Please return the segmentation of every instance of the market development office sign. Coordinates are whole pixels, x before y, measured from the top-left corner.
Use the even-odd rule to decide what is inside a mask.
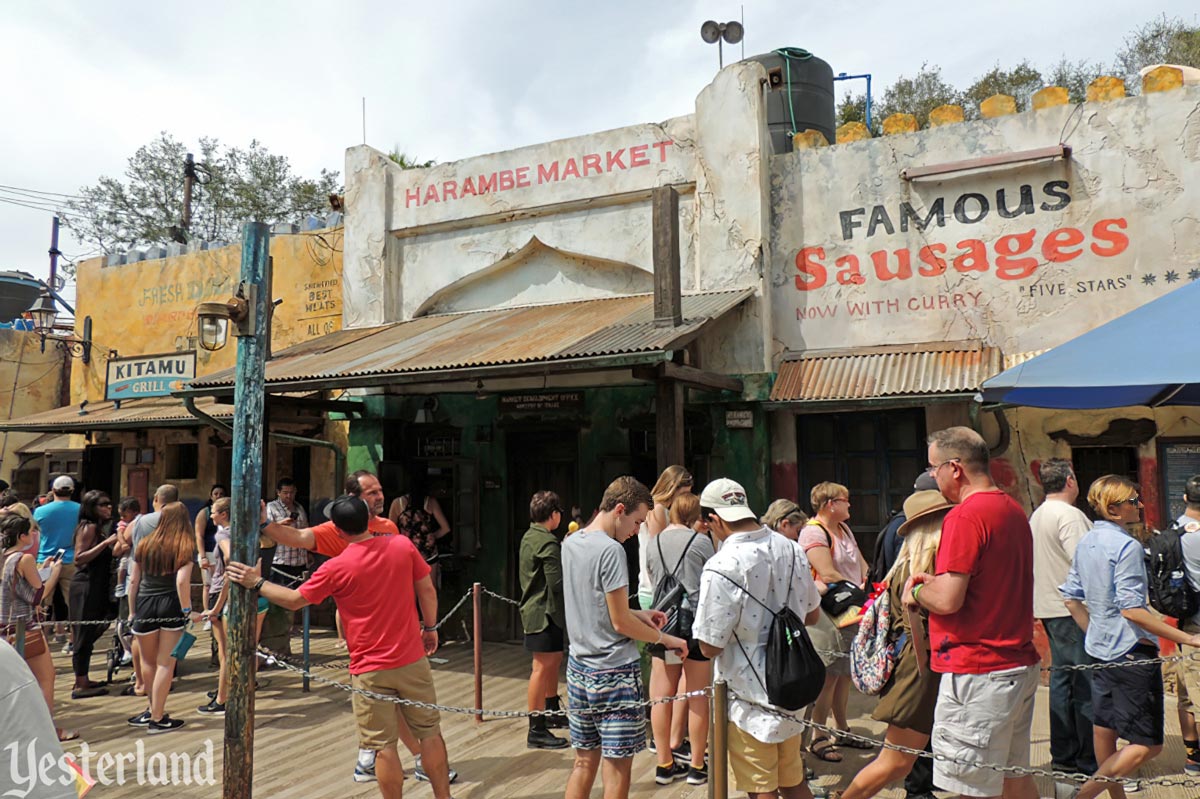
[[[980,339],[1011,354],[1053,347],[1200,277],[1200,222],[1193,211],[1200,200],[1200,160],[1179,133],[1200,108],[1198,97],[1181,95],[1151,104],[1143,99],[1086,105],[1090,122],[1073,131],[1070,158],[948,174],[940,179],[903,180],[904,166],[944,164],[965,158],[1017,152],[1043,144],[1049,125],[1056,136],[1071,109],[1045,111],[778,157],[772,162],[772,310],[775,336],[785,349],[805,350]]]
[[[123,400],[170,395],[172,391],[180,389],[185,383],[195,378],[196,362],[196,351],[111,359],[107,365],[105,400]]]

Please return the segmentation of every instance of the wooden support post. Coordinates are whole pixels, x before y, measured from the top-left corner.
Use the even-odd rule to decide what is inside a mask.
[[[474,624],[473,647],[474,693],[475,720],[476,724],[481,724],[483,720],[482,651],[482,584],[476,581],[473,585],[473,612]]]
[[[302,692],[306,693],[310,692],[310,678],[307,673],[311,671],[310,645],[311,625],[311,606],[307,605],[302,609],[303,627],[302,652],[303,654],[303,667],[306,672],[302,681]]]
[[[654,287],[654,307],[655,325],[662,327],[679,327],[683,322],[682,312],[678,207],[678,193],[671,185],[653,189],[652,200],[652,220]]]
[[[728,689],[726,681],[716,681],[713,685],[712,705],[710,715],[711,722],[709,748],[710,760],[709,788],[708,799],[728,799],[728,753],[727,749],[728,721]]]
[[[252,294],[255,321],[253,335],[238,336],[237,349],[233,448],[231,550],[232,560],[255,565],[259,556],[263,438],[263,396],[268,295],[263,286],[269,285],[268,268],[269,227],[261,223],[248,223],[244,226],[240,280],[256,289]],[[251,799],[253,779],[254,692],[256,666],[256,640],[257,593],[231,582],[229,602],[227,667],[229,671],[229,691],[226,711],[223,774],[223,799]]]
[[[659,473],[669,466],[674,464],[683,465],[684,459],[684,388],[680,382],[669,378],[660,378],[656,385],[655,423],[657,464]]]

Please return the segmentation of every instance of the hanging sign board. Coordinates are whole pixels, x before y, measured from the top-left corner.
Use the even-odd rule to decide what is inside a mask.
[[[558,392],[554,393],[535,393],[504,395],[499,397],[499,408],[501,412],[561,411],[570,410],[581,410],[584,406],[584,400],[582,392]]]
[[[172,391],[178,390],[187,382],[195,378],[196,362],[196,351],[182,352],[112,359],[107,364],[105,400],[125,400],[170,395]]]

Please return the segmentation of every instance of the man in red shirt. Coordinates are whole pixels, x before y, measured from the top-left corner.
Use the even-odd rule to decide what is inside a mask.
[[[298,589],[287,588],[262,579],[259,568],[231,561],[227,568],[228,578],[259,593],[273,603],[294,611],[332,596],[337,600],[345,625],[353,687],[357,689],[432,704],[437,702],[428,656],[437,651],[437,596],[430,577],[430,568],[405,536],[375,536],[369,531],[370,509],[360,497],[342,496],[330,504],[330,520],[348,544],[342,554],[327,561]],[[396,746],[401,715],[420,742],[420,750],[436,799],[450,799],[446,748],[440,732],[440,717],[436,710],[391,702],[354,693],[352,698],[361,748],[376,751],[376,777],[384,799],[401,799],[403,771]],[[419,602],[421,621],[412,613],[396,612],[396,608],[410,607]]]
[[[958,760],[1023,767],[1030,766],[1030,734],[1035,693],[1040,680],[1039,657],[1033,645],[1033,565],[1032,534],[1022,507],[995,485],[990,476],[988,446],[978,433],[963,426],[935,432],[929,439],[929,469],[945,498],[958,505],[947,514],[935,563],[937,575],[916,574],[904,585],[904,604],[928,610],[932,669],[943,674],[937,701],[932,743],[934,752]],[[1032,776],[1010,777],[991,769],[941,760],[934,763],[934,782],[943,789],[956,791],[963,796],[1035,799],[1039,795]]]

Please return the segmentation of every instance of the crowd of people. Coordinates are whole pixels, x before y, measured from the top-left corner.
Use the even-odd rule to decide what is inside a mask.
[[[819,763],[841,761],[845,748],[875,748],[850,728],[847,711],[859,616],[871,602],[886,602],[890,669],[872,716],[887,725],[884,748],[837,794],[842,799],[867,799],[902,779],[910,799],[941,790],[971,797],[1036,798],[1033,776],[1003,770],[1027,768],[1041,659],[1034,645],[1034,619],[1046,630],[1053,666],[1112,665],[1095,671],[1053,670],[1050,685],[1051,768],[1095,777],[1078,789],[1079,799],[1123,791],[1119,783],[1163,750],[1164,714],[1160,638],[1200,652],[1200,612],[1174,626],[1152,610],[1145,546],[1133,534],[1142,521],[1138,486],[1113,474],[1094,480],[1086,495],[1095,523],[1076,507],[1081,490],[1070,462],[1050,458],[1038,470],[1046,498],[1031,516],[993,482],[985,439],[969,428],[955,426],[929,436],[928,463],[868,562],[850,529],[851,497],[847,487],[827,481],[811,488],[810,515],[791,499],[775,500],[760,518],[737,481],[715,478],[697,496],[686,468],[669,466],[652,489],[627,476],[608,485],[591,520],[559,536],[565,513],[560,497],[548,490],[533,494],[519,551],[520,619],[532,664],[527,696],[529,748],[575,750],[566,799],[587,798],[599,773],[607,797],[628,797],[633,756],[647,747],[656,755],[656,784],[708,782],[708,687],[722,679],[731,691],[726,751],[735,786],[753,799],[812,797],[803,751]],[[67,620],[126,618],[134,632],[132,693],[147,696],[147,708],[128,722],[153,734],[183,726],[165,712],[175,664],[171,653],[188,623],[209,620],[219,641],[233,583],[254,591],[261,614],[270,603],[291,611],[333,598],[345,631],[359,744],[354,780],[376,781],[383,797],[400,797],[404,774],[397,744],[404,743],[437,799],[447,799],[457,774],[449,766],[429,659],[438,649],[436,573],[429,562],[447,521],[434,500],[418,488],[390,508],[406,529],[384,514],[384,491],[374,473],[351,474],[324,523],[309,527],[290,480],[279,481],[276,500],[262,506],[263,561],[253,566],[233,559],[229,536],[230,501],[222,489],[194,520],[171,485],[159,487],[151,514],[123,499],[115,519],[109,497],[92,491],[73,504],[70,478],[55,480],[53,501],[32,512],[9,493],[0,498],[3,575],[0,584],[0,628],[10,637],[16,619],[26,620],[25,659],[53,714],[52,622],[39,626],[39,607],[65,603]],[[785,610],[795,615],[820,657],[811,705],[792,711],[773,703],[766,655],[773,625]],[[1186,483],[1186,512],[1174,524],[1192,594],[1199,592],[1200,475]],[[1200,773],[1200,744],[1189,696],[1200,696],[1200,666],[1185,660],[1176,666],[1187,773]],[[108,687],[88,680],[88,663],[103,624],[72,629],[73,698],[103,695]],[[228,688],[223,647],[218,685],[202,713],[223,713]],[[192,569],[209,571],[202,611],[191,609]],[[639,574],[632,580],[624,544],[637,535]],[[566,704],[559,698],[565,664]]]

